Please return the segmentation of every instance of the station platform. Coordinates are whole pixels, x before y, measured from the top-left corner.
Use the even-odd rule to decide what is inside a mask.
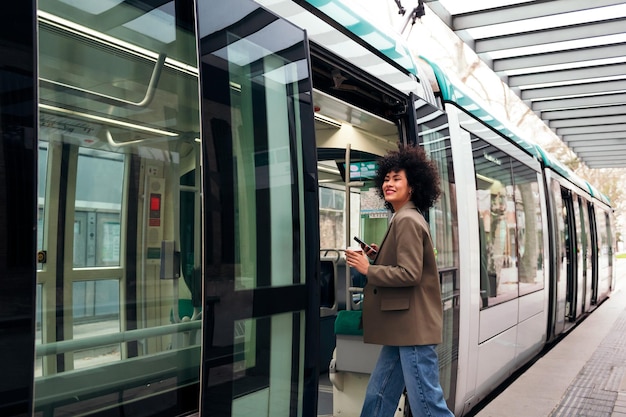
[[[615,267],[617,276],[615,289],[611,296],[551,349],[536,361],[493,399],[471,414],[476,417],[626,417],[626,259],[617,259]]]

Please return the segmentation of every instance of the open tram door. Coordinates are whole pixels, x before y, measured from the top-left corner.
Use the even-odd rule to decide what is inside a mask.
[[[200,410],[201,416],[311,416],[316,409],[319,305],[318,272],[319,246],[317,181],[310,68],[306,32],[251,1],[237,0],[226,2],[198,2],[199,60],[202,129],[204,318]]]
[[[441,199],[428,215],[431,225],[432,237],[438,251],[444,308],[444,342],[439,347],[441,381],[450,407],[454,408],[456,381],[456,361],[455,342],[458,338],[459,286],[458,255],[458,239],[456,233],[456,200],[447,119],[443,113],[414,95],[394,95],[380,88],[385,85],[370,81],[360,72],[328,54],[323,54],[313,47],[314,102],[316,113],[316,135],[320,197],[320,244],[322,268],[327,263],[335,278],[335,307],[322,305],[320,313],[321,367],[333,351],[329,374],[333,386],[333,415],[359,416],[370,373],[377,359],[380,346],[363,343],[356,325],[343,310],[359,309],[361,279],[344,266],[343,251],[354,244],[353,236],[358,236],[367,242],[380,242],[385,234],[391,213],[385,209],[383,201],[377,196],[371,180],[375,174],[377,158],[397,148],[398,142],[417,144],[425,147],[430,156],[438,165],[442,181],[443,194]],[[334,81],[340,75],[342,88],[336,88]],[[337,312],[348,319],[344,322],[337,319]],[[322,294],[328,294],[328,288],[322,287]],[[335,323],[336,334],[330,334]]]
[[[323,272],[327,270],[332,272],[332,280],[322,280],[322,299],[320,313],[320,371],[334,381],[332,396],[320,391],[320,408],[317,413],[350,416],[359,414],[369,373],[378,356],[379,346],[363,344],[356,335],[353,342],[335,334],[338,313],[341,317],[347,311],[360,309],[360,289],[364,284],[362,276],[346,266],[344,252],[347,247],[355,245],[353,237],[357,236],[367,242],[380,242],[385,233],[390,215],[373,188],[373,177],[376,172],[376,160],[390,150],[394,150],[401,139],[398,118],[404,107],[401,94],[367,76],[363,72],[320,48],[312,44],[313,100],[315,111],[315,124],[319,194],[320,259]],[[357,330],[357,322],[352,330]]]
[[[347,247],[356,245],[352,237],[356,236],[367,242],[380,242],[385,234],[390,214],[375,191],[372,178],[376,170],[376,160],[389,149],[397,148],[397,127],[392,123],[383,119],[376,120],[378,128],[389,132],[391,140],[384,147],[385,142],[380,142],[377,150],[372,137],[374,129],[365,132],[343,120],[340,127],[330,129],[325,125],[325,116],[317,115],[316,125],[320,202],[320,260],[323,271],[327,269],[333,272],[331,281],[322,281],[322,294],[333,294],[334,305],[325,305],[322,300],[320,315],[320,371],[327,374],[333,386],[332,408],[320,408],[319,413],[351,416],[359,414],[369,373],[377,359],[380,347],[373,345],[364,345],[358,335],[343,335],[336,332],[359,332],[358,323],[349,317],[356,317],[352,313],[361,310],[362,288],[365,283],[362,275],[346,265],[344,252]],[[326,102],[331,98],[317,93],[313,96],[319,98],[318,104]],[[320,407],[330,407],[330,401],[321,398]],[[321,112],[326,106],[320,105]]]

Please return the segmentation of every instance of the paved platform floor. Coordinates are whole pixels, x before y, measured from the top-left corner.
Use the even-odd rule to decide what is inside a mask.
[[[620,259],[616,261],[617,282],[616,289],[608,300],[603,303],[587,318],[520,376],[499,395],[474,415],[478,417],[626,417],[626,259]]]

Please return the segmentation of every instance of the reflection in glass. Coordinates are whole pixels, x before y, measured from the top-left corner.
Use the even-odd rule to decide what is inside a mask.
[[[520,163],[513,163],[513,178],[515,186],[516,234],[518,251],[517,258],[519,281],[519,294],[523,295],[544,288],[543,231],[543,225],[539,191],[538,174],[530,168]]]
[[[42,0],[38,2],[38,30],[40,171],[48,175],[47,181],[40,173],[38,238],[49,256],[38,272],[37,320],[41,342],[36,345],[35,412],[62,415],[126,414],[131,415],[179,415],[198,410],[202,297],[199,283],[201,266],[200,179],[198,75],[193,17],[194,5],[192,0],[175,0],[142,5],[120,1],[86,2],[63,0]]]
[[[308,233],[307,212],[317,213],[317,196],[313,195],[305,212],[305,194],[304,161],[315,155],[304,155],[302,147],[315,143],[309,131],[313,122],[309,72],[304,35],[301,30],[273,16],[252,1],[197,2],[201,61],[204,205],[203,209],[204,305],[203,355],[201,413],[207,416],[285,415],[298,413],[302,406],[305,380],[303,374],[305,320],[300,308],[306,304],[306,284],[318,284],[308,278],[306,258],[313,251],[318,252],[317,225],[313,236]]]
[[[539,193],[538,173],[534,170],[495,147],[480,139],[473,137],[472,143],[476,176],[477,195],[481,259],[480,266],[482,307],[485,308],[543,288],[544,284],[543,233],[543,219]]]
[[[516,211],[514,197],[514,189],[511,176],[511,161],[510,157],[495,147],[481,140],[474,137],[472,143],[476,176],[481,261],[480,265],[482,306],[485,307],[515,298],[518,294],[517,249],[516,228]]]
[[[263,417],[282,416],[290,415],[290,397],[284,394],[289,392],[291,383],[293,354],[292,336],[284,330],[294,328],[294,321],[302,321],[303,313],[285,313],[268,317],[236,321],[234,332],[235,362],[233,366],[234,382],[233,386],[235,398],[233,402],[232,416],[256,416]],[[302,338],[305,334],[293,335],[298,339]],[[268,352],[270,355],[259,355],[258,352]],[[304,326],[300,326],[301,331],[304,332]]]
[[[589,212],[589,206],[586,200],[582,196],[579,200],[580,219],[581,239],[581,255],[582,259],[581,271],[584,284],[580,286],[583,287],[583,295],[581,298],[581,303],[584,303],[583,309],[588,309],[591,304],[592,294],[592,283],[593,279],[592,262],[592,247],[591,230]]]
[[[74,267],[107,266],[115,266],[120,265],[120,231],[120,216],[124,170],[124,159],[122,155],[102,151],[81,149],[78,156],[75,206],[74,233]]]
[[[420,125],[420,129],[424,132],[420,136],[421,143],[432,161],[436,163],[441,182],[441,196],[430,210],[428,214],[432,237],[437,256],[437,264],[439,269],[445,268],[458,267],[457,215],[456,210],[456,197],[455,182],[453,170],[451,148],[447,118],[441,113],[437,118],[431,117],[429,121]],[[418,117],[423,117],[425,113],[429,111],[435,113],[435,109],[424,104],[418,110]]]
[[[116,333],[120,331],[120,317],[119,280],[99,280],[97,281],[81,281],[73,283],[73,321],[74,327],[73,334],[75,339],[87,338],[110,333]],[[120,344],[111,344],[89,349],[77,350],[74,355],[74,368],[79,369],[121,359]]]

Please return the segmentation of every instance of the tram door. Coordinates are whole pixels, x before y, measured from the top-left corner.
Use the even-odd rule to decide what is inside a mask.
[[[554,217],[555,232],[553,246],[553,273],[554,279],[553,283],[555,286],[553,320],[553,334],[557,335],[562,333],[565,327],[568,314],[569,303],[567,298],[570,281],[569,279],[570,267],[568,240],[569,229],[567,220],[566,201],[562,196],[562,189],[558,181],[552,179],[550,185],[554,207],[553,211]]]
[[[593,203],[588,203],[588,208],[590,228],[590,240],[591,248],[590,246],[591,268],[591,288],[590,301],[591,305],[597,304],[598,298],[598,285],[599,275],[598,271],[599,265],[599,255],[598,230],[597,217]]]
[[[376,193],[373,182],[377,167],[377,159],[389,150],[394,150],[401,139],[397,122],[387,116],[393,113],[393,99],[382,100],[385,96],[373,83],[369,84],[353,72],[347,63],[333,61],[325,54],[314,49],[312,56],[312,66],[314,83],[313,100],[315,108],[315,135],[317,147],[317,166],[319,190],[319,219],[321,280],[320,325],[320,373],[327,374],[336,347],[335,320],[340,310],[357,310],[361,308],[361,291],[365,280],[361,274],[346,265],[344,252],[347,247],[358,244],[352,239],[356,236],[365,241],[380,243],[386,231],[390,213],[384,206],[384,202]],[[353,404],[349,410],[338,405],[341,401],[336,395],[331,397],[320,390],[320,407],[317,415],[336,415],[340,412],[349,416],[357,414],[359,410],[353,406],[359,402],[358,397],[349,396]],[[333,77],[339,75],[343,80],[340,88],[334,88]],[[361,359],[362,352],[354,350],[353,355]]]
[[[583,288],[581,280],[579,280],[580,269],[580,264],[581,248],[579,243],[580,239],[580,231],[577,225],[580,225],[579,219],[579,215],[576,209],[578,205],[574,199],[575,195],[569,190],[562,188],[562,196],[564,208],[565,244],[565,248],[567,263],[566,317],[573,322],[580,313],[583,301],[582,296]]]
[[[204,286],[205,290],[202,377],[201,416],[288,416],[311,415],[316,408],[319,304],[316,275],[319,251],[313,114],[307,45],[304,32],[250,1],[239,0],[226,2],[198,2],[202,126],[204,202],[203,230]]]
[[[335,344],[333,324],[337,310],[360,309],[361,295],[358,289],[364,286],[365,280],[358,272],[345,267],[344,249],[355,244],[353,237],[358,236],[366,242],[380,243],[385,235],[391,214],[384,206],[384,202],[377,194],[373,179],[376,174],[378,158],[391,150],[396,150],[398,142],[403,140],[398,121],[387,119],[393,108],[384,109],[395,101],[389,97],[372,107],[371,97],[384,94],[371,85],[367,85],[338,62],[327,62],[324,57],[313,53],[315,124],[318,162],[320,250],[321,265],[331,271],[335,280],[322,280],[322,297],[320,329],[320,372],[327,372]],[[449,139],[445,137],[447,133],[447,120],[444,114],[417,98],[414,104],[415,113],[409,116],[421,121],[412,140],[425,148],[431,159],[437,163],[442,183],[442,196],[428,214],[432,238],[437,250],[444,307],[444,342],[438,346],[441,381],[449,406],[454,407],[456,380],[456,352],[455,342],[458,338],[458,238],[456,234],[456,205]],[[360,377],[356,377],[349,386],[334,391],[332,409],[317,410],[319,415],[331,414],[351,416],[359,414],[365,387],[359,387]],[[374,365],[376,357],[370,357],[371,348],[353,346],[346,352],[345,343],[342,352],[338,342],[335,356],[337,372],[352,372],[343,355],[351,356],[350,362],[361,364],[353,372],[361,374]],[[342,74],[344,89],[324,88],[333,84],[330,80],[332,74]],[[335,285],[335,297],[325,296],[333,291],[323,285]]]
[[[581,276],[582,288],[580,313],[589,311],[592,304],[594,273],[594,255],[593,246],[594,240],[592,236],[592,223],[593,219],[590,214],[589,205],[587,201],[580,196],[578,204],[580,216],[580,231],[581,237],[580,241],[582,250],[581,257]]]
[[[39,2],[40,130],[38,321],[35,408],[40,415],[180,415],[199,410],[203,416],[220,415],[295,416],[312,409],[318,381],[313,371],[316,354],[318,307],[314,294],[318,240],[313,124],[305,33],[270,14],[252,2],[243,0],[218,7],[205,1],[198,9],[201,62],[198,66],[195,3],[190,0],[158,2],[156,6],[123,2],[88,3],[45,0]]]
[[[37,319],[34,403],[37,415],[139,415],[177,415],[198,410],[202,303],[201,293],[200,152],[198,81],[192,2],[184,0],[160,2],[160,7],[135,7],[126,2],[75,2],[44,0],[38,2],[39,49],[39,137]]]

